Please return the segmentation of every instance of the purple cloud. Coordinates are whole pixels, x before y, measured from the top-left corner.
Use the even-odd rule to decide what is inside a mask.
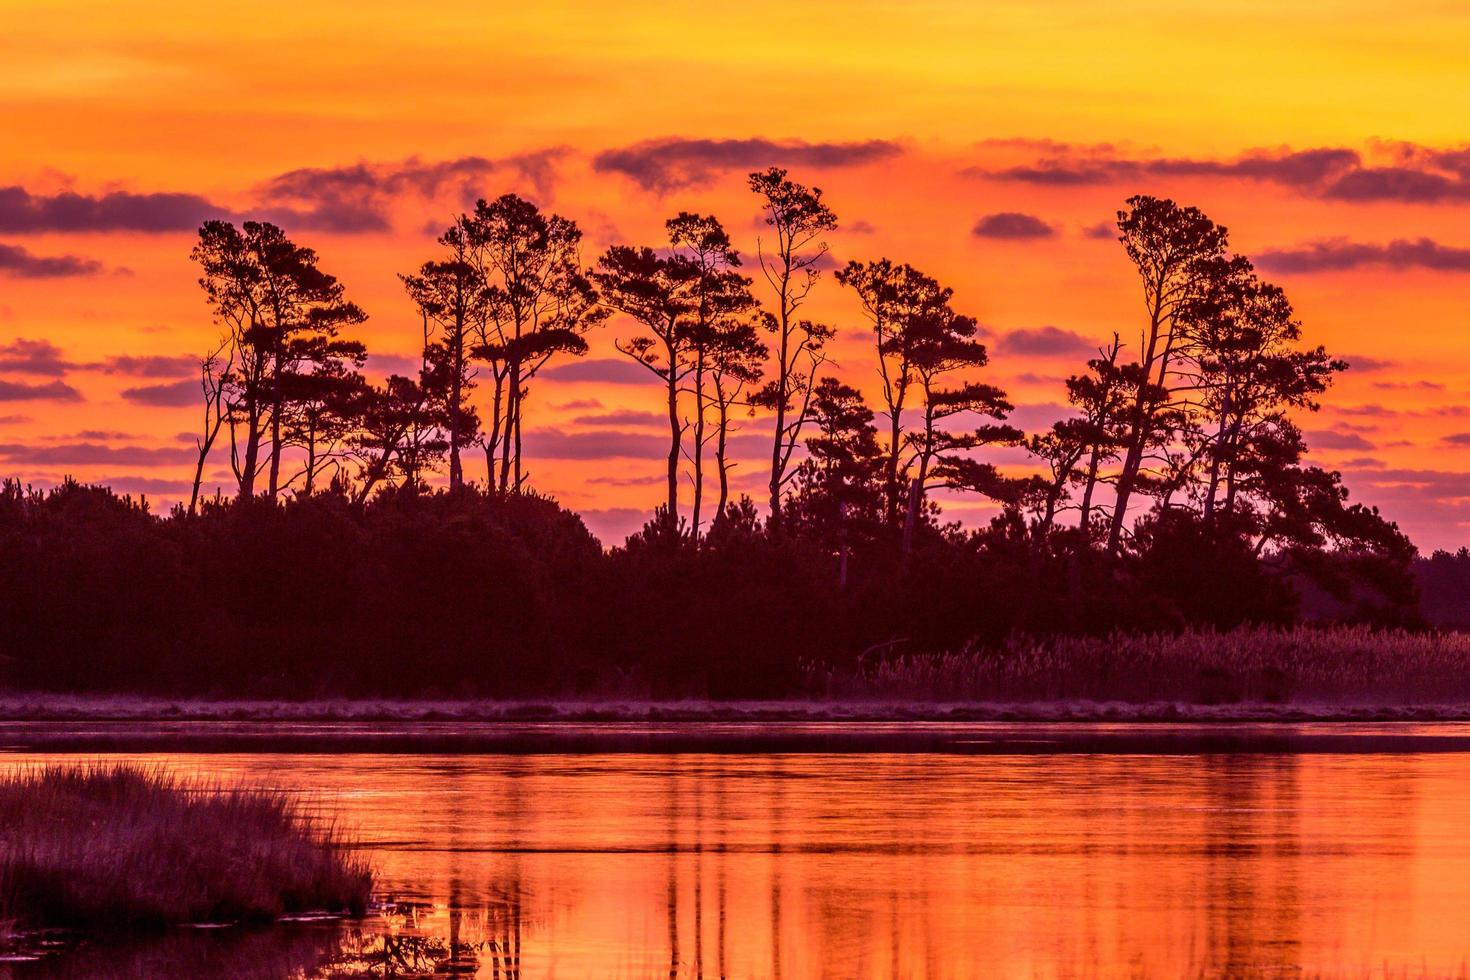
[[[41,384],[33,384],[0,380],[0,402],[27,401],[67,401],[71,402],[83,400],[81,393],[76,389],[62,381],[56,380]]]
[[[668,417],[661,413],[630,410],[615,410],[600,414],[579,416],[573,419],[573,424],[589,426],[633,426],[668,425]]]
[[[903,152],[897,143],[884,140],[837,143],[810,143],[803,141],[781,141],[759,138],[717,140],[713,139],[663,138],[599,152],[592,160],[593,169],[599,172],[623,174],[645,189],[659,193],[708,183],[721,173],[731,170],[764,168],[770,166],[799,166],[819,169],[858,166],[893,157]]]
[[[103,373],[152,378],[176,378],[182,375],[191,375],[200,370],[200,359],[190,355],[115,355],[95,364],[84,365]]]
[[[1413,240],[1400,239],[1384,244],[1362,243],[1340,240],[1314,242],[1298,248],[1266,250],[1258,255],[1258,264],[1266,270],[1288,273],[1307,273],[1341,271],[1367,266],[1380,266],[1396,269],[1418,268],[1451,272],[1470,272],[1470,248],[1442,245],[1426,237]]]
[[[10,463],[59,466],[109,464],[132,466],[163,466],[192,461],[196,455],[194,451],[180,447],[153,448],[132,445],[114,446],[92,442],[79,442],[66,444],[37,446],[18,443],[0,444],[0,457]]]
[[[0,187],[0,232],[109,232],[113,231],[158,232],[193,231],[206,219],[232,216],[231,212],[196,194],[182,193],[135,193],[115,191],[93,196],[67,191],[52,194],[32,194],[20,185]]]
[[[962,171],[965,175],[1057,187],[1109,184],[1155,177],[1195,177],[1232,178],[1274,183],[1325,199],[1358,202],[1395,201],[1413,203],[1470,202],[1470,147],[1433,148],[1407,143],[1375,143],[1370,149],[1371,163],[1358,150],[1342,147],[1325,147],[1302,150],[1256,149],[1231,159],[1117,157],[1110,148],[1071,148],[1064,145],[1041,149],[1048,154],[1032,163],[1001,168],[971,167]]]
[[[527,458],[543,458],[569,460],[596,460],[626,458],[654,459],[668,451],[668,439],[663,436],[641,433],[612,431],[591,433],[569,433],[552,429],[530,431],[525,434]]]
[[[1048,325],[1037,328],[1014,330],[1000,338],[997,346],[1000,351],[1010,354],[1026,356],[1059,357],[1082,357],[1095,356],[1097,345],[1079,334],[1054,326]]]
[[[644,384],[654,379],[645,367],[641,367],[630,360],[594,358],[569,362],[542,370],[539,376],[566,382],[597,382],[615,384]]]
[[[557,162],[570,151],[557,147],[496,159],[472,155],[444,161],[425,161],[415,157],[391,163],[365,162],[330,168],[302,168],[281,174],[260,185],[256,191],[266,206],[266,214],[284,225],[341,233],[382,232],[390,228],[390,205],[396,199],[411,195],[430,199],[448,191],[456,192],[464,206],[472,202],[488,181],[509,178],[529,186],[540,198],[550,198],[557,176]],[[427,226],[434,235],[443,230],[437,221]]]
[[[0,273],[18,278],[58,278],[89,275],[101,272],[103,267],[100,261],[86,257],[70,254],[51,256],[37,256],[24,247],[0,243]]]
[[[1362,354],[1343,355],[1343,359],[1349,363],[1350,369],[1358,373],[1371,373],[1386,370],[1397,366],[1397,362]]]
[[[1000,212],[982,217],[972,229],[973,236],[987,238],[1020,240],[1053,237],[1057,230],[1037,216],[1019,212]]]
[[[42,339],[18,338],[7,345],[0,345],[0,370],[35,376],[58,378],[76,365],[65,359],[60,349],[49,341]]]
[[[1308,445],[1320,448],[1339,450],[1347,449],[1365,451],[1371,451],[1377,448],[1374,444],[1359,434],[1329,430],[1312,430],[1304,433]]]
[[[199,381],[192,379],[184,379],[179,381],[127,388],[121,392],[122,399],[137,405],[153,407],[177,407],[195,404],[202,398]]]

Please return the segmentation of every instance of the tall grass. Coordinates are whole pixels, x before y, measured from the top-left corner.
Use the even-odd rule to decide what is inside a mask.
[[[0,778],[0,918],[15,928],[133,929],[195,922],[260,921],[291,913],[321,910],[363,913],[373,879],[365,863],[351,852],[333,827],[318,825],[291,797],[278,791],[195,785],[155,770],[100,766],[42,768]]]
[[[1193,631],[1171,634],[1062,637],[1041,641],[1015,640],[997,647],[933,656],[905,656],[867,661],[852,669],[815,669],[808,679],[827,697],[904,700],[1026,702],[1072,700],[1143,702],[1172,701],[1197,704],[1318,702],[1383,705],[1470,703],[1470,634],[1381,631],[1358,627],[1273,629],[1252,627],[1225,632]]]

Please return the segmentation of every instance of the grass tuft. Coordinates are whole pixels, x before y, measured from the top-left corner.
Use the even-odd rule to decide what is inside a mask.
[[[319,910],[363,914],[372,884],[371,872],[331,826],[320,826],[285,792],[191,784],[161,772],[129,766],[45,767],[0,778],[0,923],[0,932],[41,928],[134,929],[203,922],[265,921],[286,914]]]

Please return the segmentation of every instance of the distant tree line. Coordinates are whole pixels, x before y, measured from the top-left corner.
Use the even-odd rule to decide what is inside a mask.
[[[1349,503],[1338,474],[1309,465],[1293,414],[1312,410],[1345,362],[1304,344],[1288,298],[1229,247],[1227,232],[1196,209],[1141,195],[1118,213],[1119,240],[1140,278],[1143,320],[1136,347],[1115,334],[1065,385],[1072,412],[1039,433],[1015,429],[1006,392],[983,380],[989,356],[977,320],[956,310],[953,290],[916,268],[886,259],[848,263],[832,277],[862,309],[881,401],[875,406],[828,371],[834,328],[801,315],[829,262],[825,237],[839,222],[822,195],[775,168],[748,176],[769,232],[758,239],[752,275],[718,218],[680,211],[658,245],[617,245],[584,266],[578,225],[511,194],[478,203],[438,238],[438,253],[401,278],[423,332],[418,372],[368,381],[366,347],[350,335],[367,317],[312,252],[266,222],[206,222],[193,253],[222,338],[201,364],[202,419],[192,496],[164,520],[102,490],[69,484],[45,495],[10,484],[0,499],[0,545],[17,555],[0,602],[3,649],[27,683],[72,686],[234,685],[334,690],[511,692],[533,686],[605,685],[637,675],[645,684],[720,694],[791,690],[803,662],[947,648],[1022,632],[1097,632],[1326,618],[1399,624],[1418,623],[1413,545],[1375,510]],[[660,387],[669,419],[665,498],[642,531],[605,553],[576,518],[535,492],[522,437],[538,374],[555,359],[582,356],[602,331]],[[764,512],[731,492],[730,434],[752,417],[767,427],[771,455]],[[988,498],[999,515],[978,529],[946,522],[934,490]],[[206,467],[224,453],[237,483],[233,500],[201,495]],[[1025,450],[1040,472],[1017,476],[979,458],[988,446]]]

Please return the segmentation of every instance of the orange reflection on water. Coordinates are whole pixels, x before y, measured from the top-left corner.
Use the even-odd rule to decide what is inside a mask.
[[[1460,975],[1470,946],[1470,844],[1464,834],[1470,797],[1470,754],[1433,755],[963,756],[898,755],[668,756],[137,756],[179,771],[309,790],[357,830],[371,851],[386,898],[418,905],[409,919],[384,915],[367,929],[469,942],[481,977],[975,977]]]

